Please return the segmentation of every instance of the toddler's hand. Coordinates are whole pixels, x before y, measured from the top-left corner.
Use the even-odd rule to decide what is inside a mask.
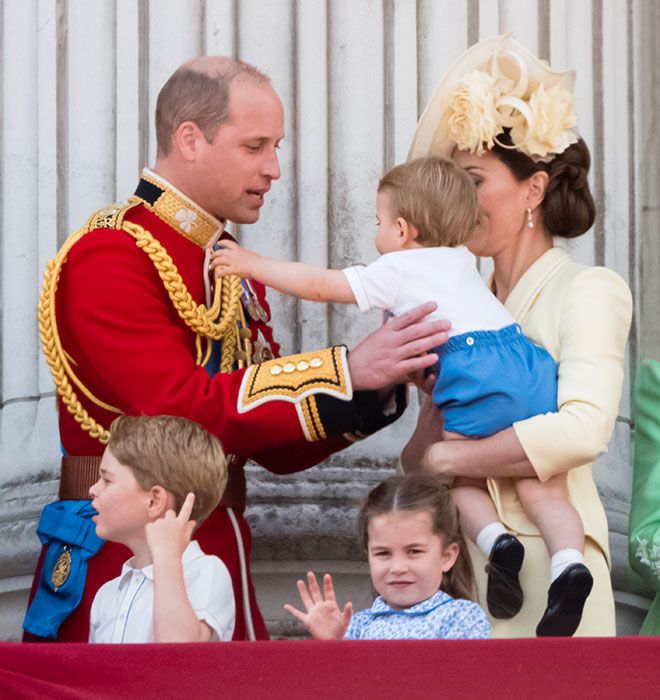
[[[145,531],[147,542],[153,560],[167,558],[180,559],[189,542],[196,523],[190,517],[194,502],[194,494],[189,492],[177,516],[173,510],[168,510],[163,517],[145,526]]]
[[[210,268],[214,269],[216,278],[232,274],[242,277],[253,277],[252,273],[251,264],[259,257],[258,254],[240,247],[235,241],[224,240],[220,242],[221,247],[217,250],[214,250],[211,254]]]
[[[343,639],[352,617],[352,604],[347,602],[342,612],[336,601],[332,580],[330,574],[325,574],[323,580],[324,590],[322,595],[314,573],[310,571],[307,575],[308,588],[304,581],[298,579],[297,584],[301,599],[307,613],[305,613],[288,604],[284,605],[285,610],[304,623],[312,636],[317,639]]]

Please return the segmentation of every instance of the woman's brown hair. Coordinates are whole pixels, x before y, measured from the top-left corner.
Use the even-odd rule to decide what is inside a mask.
[[[440,589],[455,598],[475,600],[476,596],[473,569],[467,550],[466,542],[460,528],[458,512],[451,496],[450,489],[431,476],[414,474],[402,476],[394,476],[384,481],[370,492],[358,515],[357,524],[359,542],[364,550],[368,549],[368,525],[373,517],[397,511],[416,512],[429,512],[432,520],[432,531],[442,538],[444,547],[457,543],[459,551],[454,567],[443,575]]]
[[[590,152],[583,139],[579,138],[577,142],[571,145],[563,152],[555,156],[549,163],[533,161],[530,157],[518,150],[505,148],[496,144],[490,151],[507,166],[515,178],[520,182],[527,179],[537,172],[546,172],[549,178],[543,202],[540,206],[543,225],[551,235],[566,238],[578,237],[591,228],[595,218],[595,206],[587,178],[590,167]],[[508,130],[497,136],[499,141],[507,145],[513,145]]]

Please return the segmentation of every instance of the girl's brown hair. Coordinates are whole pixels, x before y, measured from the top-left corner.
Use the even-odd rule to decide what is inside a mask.
[[[471,235],[478,221],[478,211],[476,189],[471,177],[451,160],[431,156],[414,160],[395,166],[379,180],[378,192],[384,191],[388,193],[392,219],[401,217],[417,229],[416,242],[424,246],[443,246],[454,247],[465,243]]]
[[[553,158],[549,163],[533,161],[530,157],[516,149],[509,149],[496,145],[491,149],[492,153],[509,168],[515,179],[521,182],[527,179],[537,172],[546,172],[549,179],[544,198],[540,206],[542,221],[545,229],[553,236],[568,238],[577,238],[592,227],[595,217],[595,206],[588,182],[588,174],[590,167],[590,152],[583,139],[579,138],[577,142],[572,144],[564,151]],[[505,129],[497,138],[506,145],[512,145],[509,129]]]
[[[450,489],[433,477],[426,475],[411,474],[403,476],[394,476],[384,481],[370,492],[358,515],[357,524],[359,541],[364,550],[368,549],[368,525],[373,517],[397,511],[414,512],[422,511],[430,513],[432,521],[432,531],[442,538],[444,547],[457,543],[459,551],[457,559],[452,569],[443,575],[440,589],[455,598],[475,600],[476,594],[472,563],[467,553],[467,545],[460,528],[458,512],[451,496]]]

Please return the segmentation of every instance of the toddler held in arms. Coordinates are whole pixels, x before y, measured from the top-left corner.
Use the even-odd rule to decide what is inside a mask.
[[[317,639],[478,639],[490,637],[490,625],[484,612],[474,601],[474,584],[472,567],[459,526],[459,518],[448,488],[430,475],[395,476],[381,483],[369,494],[358,516],[358,537],[367,553],[372,583],[379,594],[370,608],[353,614],[351,602],[340,609],[336,601],[331,576],[325,574],[322,594],[312,571],[307,574],[309,589],[303,580],[297,582],[305,613],[287,604],[285,609],[304,623],[312,636]]]
[[[227,568],[219,558],[204,554],[196,541],[190,541],[193,531],[216,506],[223,494],[227,479],[226,460],[219,440],[189,419],[168,416],[140,417],[121,416],[112,423],[110,440],[102,458],[99,481],[90,488],[97,535],[103,539],[124,544],[132,550],[134,556],[124,564],[120,576],[104,584],[95,595],[91,610],[89,641],[93,643],[195,642],[231,639],[235,620],[235,607],[231,580]]]
[[[430,156],[396,166],[382,177],[378,185],[375,245],[381,257],[368,266],[353,266],[343,270],[324,270],[299,262],[286,262],[262,256],[226,240],[211,258],[217,276],[232,274],[255,279],[279,291],[308,300],[356,304],[360,310],[385,309],[396,316],[430,299],[438,304],[433,317],[451,321],[450,341],[435,349],[439,359],[434,371],[433,403],[442,412],[444,440],[488,437],[511,426],[514,422],[557,409],[557,366],[550,354],[527,339],[504,306],[490,292],[478,272],[475,258],[465,246],[479,219],[475,186],[470,175],[450,160]],[[539,636],[572,635],[579,625],[585,601],[592,588],[592,576],[583,563],[584,529],[581,518],[569,500],[565,473],[542,482],[535,478],[520,478],[513,481],[523,509],[539,530],[551,556],[551,585],[546,610],[536,630]],[[506,530],[487,491],[485,480],[455,479],[452,490],[465,534],[489,557],[487,604],[493,618],[511,618],[519,612],[523,599],[519,576],[524,556],[524,545]]]

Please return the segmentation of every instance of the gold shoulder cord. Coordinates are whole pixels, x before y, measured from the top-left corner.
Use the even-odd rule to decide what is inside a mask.
[[[155,267],[179,315],[190,329],[196,334],[197,364],[204,366],[210,357],[212,340],[222,340],[220,371],[230,372],[239,349],[241,337],[239,325],[244,322],[241,306],[242,285],[239,277],[232,275],[216,281],[213,303],[210,308],[195,303],[171,258],[163,247],[149,232],[139,225],[121,220],[115,219],[121,229],[133,237],[138,247],[148,255]],[[96,405],[106,410],[120,414],[122,411],[99,400],[82,383],[73,370],[68,357],[62,346],[56,322],[55,295],[62,267],[72,246],[92,229],[111,226],[112,220],[99,224],[101,220],[98,214],[91,217],[87,224],[69,237],[53,260],[49,261],[45,273],[38,309],[39,328],[42,346],[58,393],[67,409],[86,432],[104,444],[108,442],[109,432],[93,419],[80,403],[72,384]],[[203,359],[201,348],[202,338],[207,340],[207,348]]]

